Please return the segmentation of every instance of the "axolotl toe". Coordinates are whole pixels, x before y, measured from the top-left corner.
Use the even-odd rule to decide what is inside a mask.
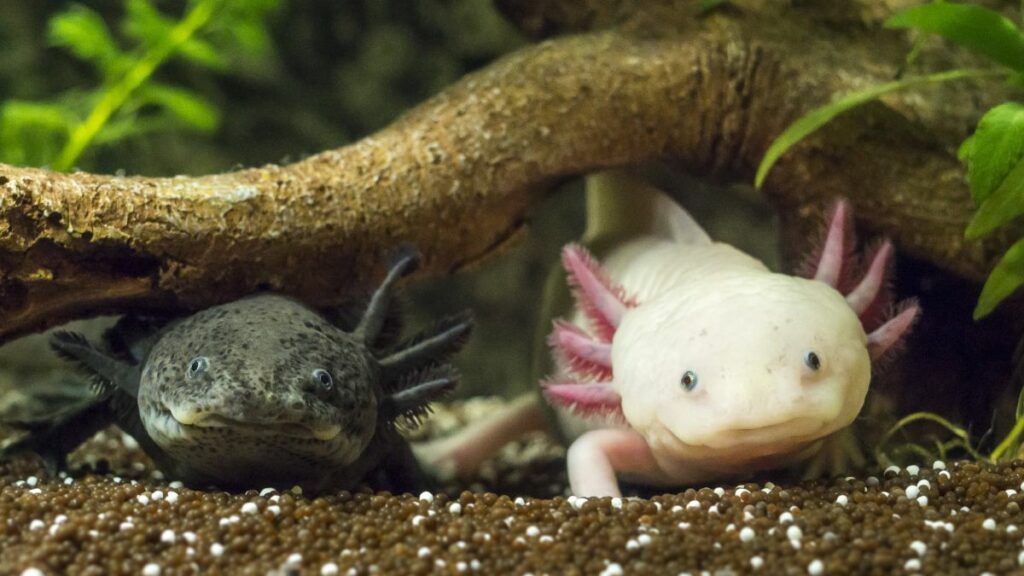
[[[400,257],[372,298],[358,325],[350,331],[297,301],[278,294],[261,294],[207,309],[129,341],[127,359],[99,349],[72,333],[58,333],[52,343],[59,352],[84,366],[99,378],[97,404],[110,407],[85,424],[94,431],[113,420],[136,439],[168,476],[197,485],[213,484],[231,487],[282,486],[300,485],[312,489],[350,489],[374,471],[385,470],[391,477],[388,489],[414,488],[420,478],[408,446],[396,430],[396,420],[420,416],[429,403],[453,388],[457,377],[445,360],[461,347],[472,325],[466,315],[450,317],[417,338],[395,345],[382,340],[393,284],[417,265],[415,254]],[[72,433],[84,441],[85,433],[57,423],[45,434],[53,438]]]

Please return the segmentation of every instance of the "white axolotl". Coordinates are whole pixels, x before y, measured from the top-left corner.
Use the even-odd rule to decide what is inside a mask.
[[[916,303],[905,303],[883,323],[890,302],[885,278],[894,249],[887,240],[878,248],[859,283],[851,281],[852,223],[850,206],[844,201],[837,202],[813,279],[774,273],[758,260],[709,237],[680,206],[658,191],[636,190],[632,200],[647,198],[656,220],[646,233],[610,250],[600,265],[581,245],[568,245],[562,254],[577,306],[569,321],[556,321],[549,340],[558,361],[557,373],[542,383],[544,395],[555,408],[562,433],[570,442],[567,457],[571,491],[580,496],[620,496],[619,478],[644,485],[674,487],[745,476],[758,471],[789,466],[812,456],[824,438],[849,425],[861,410],[869,385],[872,363],[899,341],[920,313]],[[507,412],[420,453],[447,473],[468,471],[514,436],[544,423],[535,399],[516,403]]]

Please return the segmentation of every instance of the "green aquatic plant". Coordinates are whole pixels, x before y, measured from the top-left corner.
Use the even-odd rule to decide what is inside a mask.
[[[888,28],[911,29],[940,36],[987,59],[999,67],[992,69],[958,69],[917,76],[909,76],[854,92],[824,106],[812,110],[791,124],[770,146],[756,172],[755,185],[760,188],[771,168],[786,151],[839,115],[890,93],[936,83],[972,79],[1001,78],[1017,86],[1024,84],[1024,34],[1014,22],[998,13],[980,6],[945,3],[936,3],[903,10],[884,22]],[[1024,104],[1012,101],[998,104],[983,115],[974,133],[960,147],[959,157],[967,165],[967,179],[977,211],[965,231],[966,239],[982,238],[1024,214]],[[998,304],[1024,285],[1024,239],[1020,239],[1008,250],[989,275],[974,311],[975,319],[983,318],[992,312]],[[915,61],[920,45],[920,37],[908,56],[908,63]]]
[[[201,68],[224,72],[242,58],[257,58],[268,53],[271,45],[266,29],[266,17],[277,8],[281,0],[188,0],[179,19],[171,18],[156,8],[151,0],[124,0],[124,13],[115,35],[98,12],[78,3],[49,19],[48,40],[52,46],[64,48],[94,68],[101,82],[94,89],[72,89],[47,101],[6,100],[0,107],[0,161],[24,165],[46,165],[61,172],[71,169],[91,146],[107,145],[135,136],[186,129],[206,133],[213,132],[221,121],[218,108],[194,90],[157,81],[156,72],[171,60],[180,59]]]

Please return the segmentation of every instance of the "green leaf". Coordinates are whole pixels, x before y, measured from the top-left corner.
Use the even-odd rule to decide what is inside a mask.
[[[962,148],[961,159],[968,163],[968,180],[975,204],[981,206],[1005,179],[1014,166],[1024,157],[1024,105],[1014,102],[1008,102],[990,109],[980,120],[977,128],[966,149]]]
[[[224,70],[228,68],[228,59],[221,55],[215,47],[208,42],[195,38],[191,38],[181,44],[178,49],[181,56],[187,59],[212,69],[219,70]]]
[[[992,194],[982,203],[969,224],[965,232],[965,238],[973,240],[986,235],[1024,213],[1024,159],[1022,157],[1010,171]]]
[[[145,102],[159,106],[191,127],[204,132],[213,132],[220,123],[220,114],[216,107],[198,95],[188,90],[161,84],[151,83],[141,87],[138,96]]]
[[[74,4],[71,8],[52,17],[49,22],[48,39],[52,45],[68,48],[74,55],[83,60],[95,63],[105,73],[110,73],[123,55],[111,35],[102,17],[96,12],[84,6]]]
[[[702,16],[712,11],[727,2],[729,0],[700,0],[697,5],[696,12],[698,16]]]
[[[996,12],[976,5],[941,3],[935,3],[911,8],[892,16],[883,24],[889,28],[910,28],[937,34],[993,61],[1018,71],[1024,70],[1024,37],[1013,22]]]
[[[1024,238],[1014,244],[1006,253],[990,274],[983,288],[973,315],[975,320],[981,319],[991,313],[997,305],[1017,290],[1024,282]]]
[[[123,32],[143,44],[155,44],[161,41],[173,28],[175,23],[163,15],[151,4],[150,0],[127,0],[126,14],[121,26]]]
[[[72,124],[76,119],[71,110],[59,103],[44,103],[14,100],[8,100],[0,108],[0,162],[21,165],[44,165],[49,163],[63,144]]]
[[[992,72],[972,70],[953,70],[929,75],[909,77],[871,87],[843,96],[838,100],[809,112],[794,122],[780,135],[770,145],[756,172],[755,187],[760,188],[768,172],[782,155],[804,138],[817,130],[839,115],[864,104],[871,102],[886,94],[918,85],[994,75]]]

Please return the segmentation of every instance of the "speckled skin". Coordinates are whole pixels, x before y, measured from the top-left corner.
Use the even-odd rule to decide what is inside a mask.
[[[135,320],[122,321],[108,340],[123,343],[125,359],[93,347],[79,335],[58,332],[53,341],[54,349],[98,376],[97,398],[85,407],[34,426],[33,433],[5,452],[32,451],[40,453],[58,468],[66,453],[104,426],[114,422],[135,438],[168,476],[199,486],[213,484],[226,487],[301,486],[307,490],[348,489],[367,479],[378,488],[394,490],[418,489],[423,481],[408,445],[395,428],[395,420],[405,417],[415,420],[430,402],[455,386],[456,376],[445,360],[460,348],[472,325],[466,315],[445,319],[430,332],[394,347],[382,337],[393,282],[416,266],[416,256],[401,257],[375,294],[358,326],[349,331],[295,300],[277,294],[262,294],[214,307],[140,334]]]
[[[358,340],[299,303],[278,295],[260,295],[202,311],[174,325],[160,337],[146,358],[139,386],[139,409],[147,434],[177,463],[181,477],[233,483],[236,479],[263,484],[316,481],[356,463],[375,435],[382,392],[379,370],[371,351]],[[179,414],[213,414],[236,425],[184,426],[172,416],[171,407]],[[186,366],[196,356],[208,357],[209,370],[195,377],[188,377]],[[328,441],[312,437],[311,429],[333,425],[341,425],[341,433]],[[336,386],[326,391],[311,375],[318,367],[334,375]],[[371,463],[360,462],[359,469]]]

